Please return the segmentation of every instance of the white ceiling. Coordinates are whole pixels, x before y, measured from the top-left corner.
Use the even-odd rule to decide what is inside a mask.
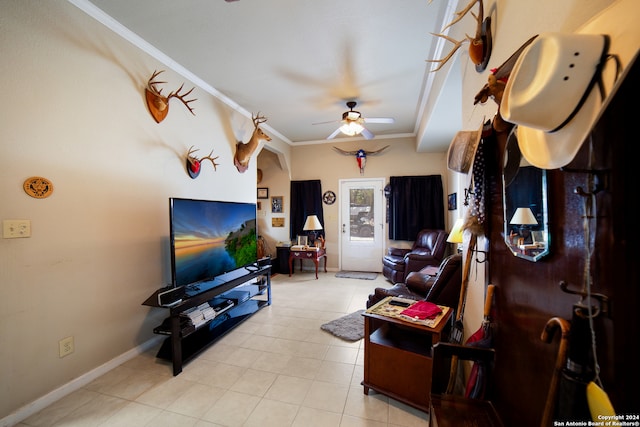
[[[325,138],[338,127],[347,100],[356,100],[363,117],[394,117],[395,124],[366,124],[367,128],[376,135],[376,139],[410,136],[415,138],[418,151],[441,152],[446,150],[454,134],[460,129],[461,87],[459,67],[448,67],[436,73],[429,72],[433,66],[426,59],[442,56],[433,33],[440,32],[455,11],[457,1],[435,0],[241,0],[230,2],[221,0],[69,0],[143,48],[186,70],[199,86],[206,88],[245,115],[260,112],[269,118],[265,128],[292,145],[327,142]],[[337,122],[313,125],[333,120]]]

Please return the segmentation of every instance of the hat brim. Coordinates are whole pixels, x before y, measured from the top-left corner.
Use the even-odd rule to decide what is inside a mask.
[[[521,153],[530,164],[541,169],[557,169],[565,166],[573,160],[590,132],[594,122],[600,111],[601,103],[599,92],[594,88],[574,118],[558,132],[546,132],[546,131],[519,125],[517,129],[517,135],[518,143]]]
[[[504,185],[505,187],[509,186],[517,174],[520,167],[522,156],[519,147],[517,136],[517,130],[518,126],[515,126],[509,133],[506,144],[504,154],[503,177]]]
[[[449,147],[447,156],[448,158],[448,169],[457,172],[467,174],[471,168],[481,139],[484,124],[481,124],[479,129],[475,131],[459,131],[454,137]]]

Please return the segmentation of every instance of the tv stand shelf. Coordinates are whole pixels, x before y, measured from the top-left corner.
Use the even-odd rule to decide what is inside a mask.
[[[159,305],[157,295],[165,288],[157,291],[142,303],[147,306],[164,308],[169,310],[169,315],[162,324],[154,329],[154,333],[168,335],[158,352],[156,357],[173,362],[173,376],[182,372],[183,363],[190,360],[214,342],[262,308],[271,304],[271,265],[258,267],[254,270],[236,271],[228,276],[223,275],[209,282],[198,283],[197,287],[188,287],[187,294],[181,302],[171,307],[164,307]],[[183,313],[206,302],[214,306],[222,304],[229,300],[234,304],[229,308],[218,313],[215,317],[197,327],[186,321]]]

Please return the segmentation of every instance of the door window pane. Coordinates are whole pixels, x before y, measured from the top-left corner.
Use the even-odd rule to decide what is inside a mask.
[[[358,188],[349,190],[350,204],[350,240],[372,240],[374,236],[374,226],[375,222],[374,213],[374,192],[373,188]]]

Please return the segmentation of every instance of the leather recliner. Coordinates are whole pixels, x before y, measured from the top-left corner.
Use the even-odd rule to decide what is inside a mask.
[[[441,263],[436,274],[428,274],[425,270],[431,270],[427,267],[420,271],[409,273],[405,283],[397,283],[390,288],[376,288],[367,301],[367,309],[386,297],[393,296],[417,300],[426,300],[436,304],[450,307],[456,310],[458,305],[460,296],[462,280],[462,255],[457,253],[449,256]]]
[[[447,241],[448,233],[443,230],[436,230],[426,229],[420,231],[416,239],[411,248],[400,248],[392,247],[388,248],[387,254],[383,257],[383,274],[391,283],[402,283],[410,272],[418,271],[427,266],[432,266],[437,267],[443,261],[447,247]]]

